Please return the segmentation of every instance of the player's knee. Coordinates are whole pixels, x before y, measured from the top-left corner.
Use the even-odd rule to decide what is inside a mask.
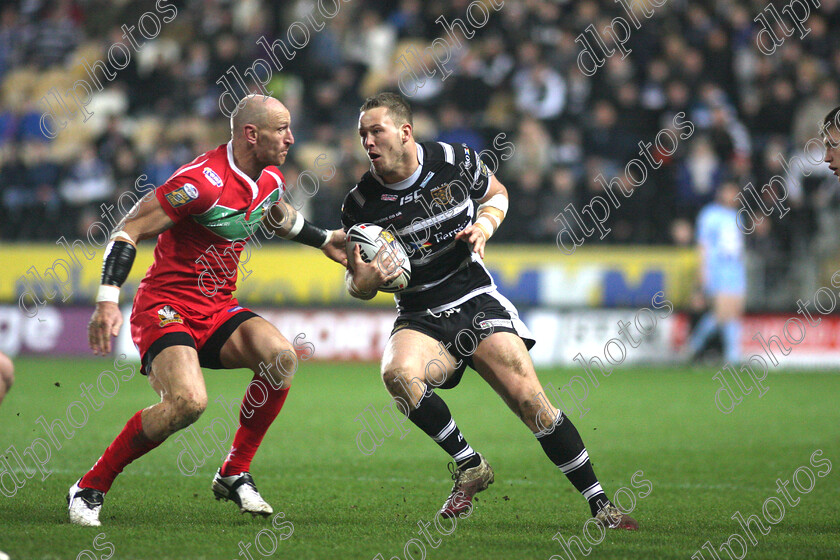
[[[500,370],[509,375],[514,375],[518,377],[525,377],[530,373],[531,369],[530,362],[526,358],[527,354],[523,355],[519,352],[509,351],[499,351],[490,362],[494,367],[494,369]]]
[[[288,386],[297,370],[298,366],[298,361],[297,356],[293,347],[283,340],[275,339],[268,345],[264,349],[259,369],[254,371],[263,376],[270,377],[269,381],[271,382],[272,386]]]
[[[187,426],[195,422],[201,415],[207,407],[207,397],[205,393],[191,392],[185,392],[174,396],[171,402],[171,418],[172,424],[178,428]]]
[[[275,361],[277,372],[281,379],[277,379],[278,382],[282,382],[287,385],[293,379],[298,367],[298,359],[294,350],[289,347],[283,347],[276,355]]]
[[[7,391],[12,385],[14,381],[14,368],[13,363],[10,358],[0,353],[0,384],[4,384]]]
[[[404,398],[408,396],[411,389],[412,381],[422,387],[422,384],[418,384],[418,380],[411,378],[411,368],[394,364],[383,367],[381,374],[384,384],[391,395],[395,396],[399,396]]]
[[[8,392],[11,388],[15,380],[13,368],[4,371],[0,376],[0,385],[5,385],[5,391]]]

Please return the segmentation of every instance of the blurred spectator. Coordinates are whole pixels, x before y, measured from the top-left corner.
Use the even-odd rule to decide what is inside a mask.
[[[166,145],[164,145],[155,150],[153,158],[145,165],[144,172],[148,177],[149,182],[157,186],[163,184],[179,167],[178,159],[174,156],[170,147]]]
[[[113,181],[109,167],[99,158],[94,147],[89,145],[84,147],[77,162],[70,167],[66,176],[60,186],[60,193],[65,202],[73,206],[83,206],[93,202],[104,201],[113,194],[114,186]]]
[[[532,170],[541,175],[547,171],[550,164],[551,139],[546,129],[538,120],[527,117],[521,121],[516,135],[513,140],[515,150],[513,155],[505,167],[506,176],[513,181],[518,181],[521,174]]]
[[[522,112],[542,120],[552,120],[558,118],[563,111],[566,100],[566,85],[563,78],[543,61],[537,61],[533,67],[521,70],[514,77],[514,85],[517,108]]]
[[[126,148],[131,149],[131,143],[128,137],[122,132],[121,128],[122,124],[118,116],[111,116],[108,120],[106,129],[94,142],[99,158],[106,162],[113,162],[116,155],[121,149]]]
[[[584,149],[587,155],[595,155],[611,160],[617,164],[624,164],[626,160],[632,157],[638,149],[636,137],[619,121],[616,109],[612,103],[605,100],[595,102],[591,121],[585,134]]]
[[[437,140],[439,141],[457,144],[464,143],[479,152],[485,148],[483,137],[474,130],[466,125],[464,115],[453,104],[447,104],[441,109],[440,125]]]
[[[4,212],[2,224],[4,238],[18,238],[19,233],[22,223],[29,219],[26,214],[26,210],[34,203],[35,197],[33,192],[28,188],[26,170],[19,150],[14,145],[8,152],[0,168],[0,186]]]
[[[677,175],[677,208],[680,216],[693,219],[701,207],[713,200],[716,189],[723,179],[725,171],[721,161],[714,151],[711,143],[706,135],[695,138],[689,149],[689,153],[686,159],[679,167]]]
[[[0,80],[2,80],[6,73],[20,63],[23,56],[22,49],[24,37],[19,24],[19,20],[17,12],[14,6],[10,5],[5,5],[0,12]]]
[[[71,0],[48,0],[42,4],[41,12],[38,23],[30,26],[27,30],[27,58],[42,68],[63,63],[69,54],[73,52],[82,39],[82,33],[77,19],[80,15],[74,8]]]

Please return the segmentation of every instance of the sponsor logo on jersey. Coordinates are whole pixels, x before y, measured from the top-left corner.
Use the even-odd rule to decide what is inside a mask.
[[[166,305],[158,310],[158,314],[160,321],[159,327],[164,327],[170,324],[175,323],[183,324],[183,320],[180,314],[176,311],[169,305]]]
[[[435,188],[430,191],[433,202],[441,206],[449,206],[453,201],[451,190],[450,183],[445,183]]]
[[[231,313],[244,309],[242,306],[238,305],[233,307],[232,307],[226,312]]]
[[[430,247],[434,244],[430,241],[428,241],[421,244],[413,242],[408,242],[409,247],[414,250],[418,250]]]
[[[203,173],[209,182],[215,186],[221,188],[223,185],[222,179],[220,177],[215,171],[208,167],[203,168]]]
[[[393,332],[395,332],[409,326],[409,322],[399,322],[397,323],[396,323],[392,331]]]
[[[196,199],[200,196],[198,190],[193,184],[187,183],[183,185],[184,191],[191,199]]]
[[[393,194],[382,194],[381,196],[381,200],[384,201],[397,201],[398,197],[397,195]]]
[[[469,168],[471,164],[471,160],[470,151],[467,145],[466,144],[462,144],[465,154],[465,167]]]
[[[459,232],[467,227],[470,223],[470,219],[466,218],[462,223],[450,230],[440,233],[434,233],[434,242],[439,243],[446,240],[454,237]]]
[[[402,197],[399,202],[400,206],[413,200],[420,200],[420,191],[419,189]]]
[[[479,167],[480,173],[486,177],[490,177],[491,174],[489,170],[483,161],[479,160]]]
[[[421,188],[425,187],[427,183],[431,180],[435,173],[432,171],[430,171],[423,180],[419,186]]]
[[[176,208],[186,204],[198,198],[198,191],[195,186],[188,183],[166,194],[165,197],[173,208]]]
[[[488,320],[479,321],[478,325],[483,329],[494,327],[502,327],[513,328],[512,320],[500,319],[490,319]]]

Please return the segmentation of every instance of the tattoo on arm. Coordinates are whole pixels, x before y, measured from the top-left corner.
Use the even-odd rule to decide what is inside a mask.
[[[297,210],[289,204],[281,200],[271,205],[263,218],[267,228],[282,237],[288,234],[294,225],[298,214]]]

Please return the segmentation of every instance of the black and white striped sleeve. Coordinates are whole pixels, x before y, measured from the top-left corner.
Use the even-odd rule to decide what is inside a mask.
[[[468,188],[470,193],[470,198],[477,200],[485,197],[490,187],[490,181],[492,174],[485,164],[480,160],[477,152],[465,144],[455,145],[445,144],[453,149],[454,164],[458,169],[459,178],[464,181]]]

